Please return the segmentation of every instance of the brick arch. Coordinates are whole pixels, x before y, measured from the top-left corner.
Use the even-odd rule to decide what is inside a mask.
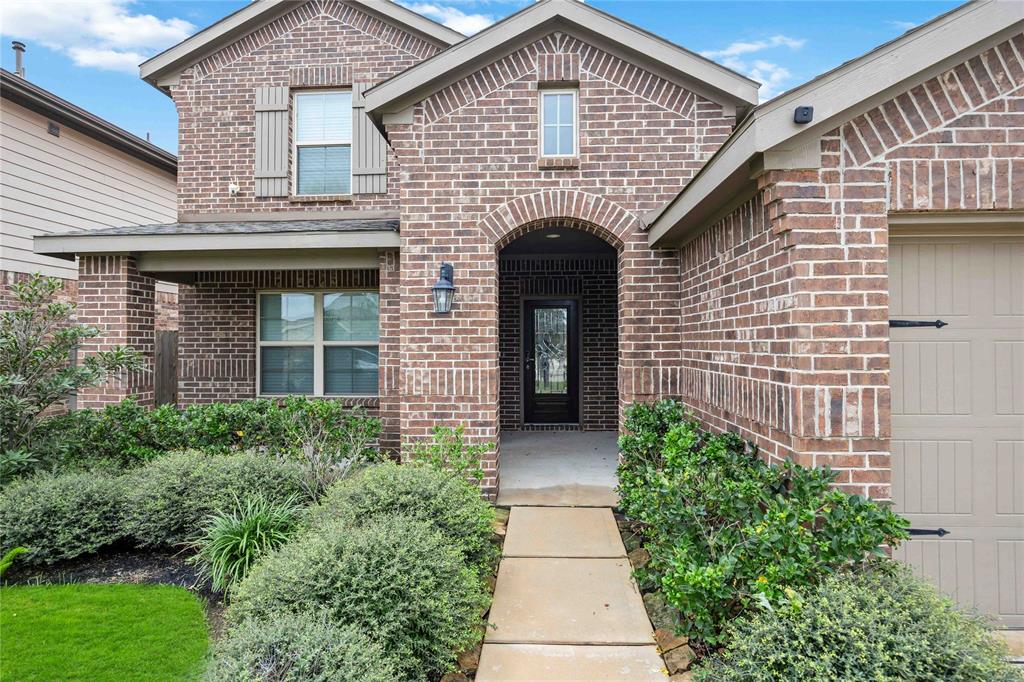
[[[480,228],[498,251],[515,239],[535,229],[557,225],[567,226],[586,231],[603,239],[621,252],[628,235],[641,227],[642,223],[638,217],[615,203],[596,195],[574,190],[548,190],[515,198],[491,212],[480,223]]]

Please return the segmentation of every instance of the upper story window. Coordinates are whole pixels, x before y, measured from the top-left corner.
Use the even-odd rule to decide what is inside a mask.
[[[295,185],[295,195],[346,195],[352,192],[351,160],[352,156],[352,92],[342,91],[299,92],[295,97],[294,145]]]
[[[577,90],[542,90],[541,95],[541,155],[546,157],[561,156],[569,157],[577,155]]]
[[[352,395],[376,395],[378,391],[379,297],[377,291],[261,292],[258,299],[257,359],[259,384],[258,391],[261,395],[278,395],[295,394],[317,396]]]

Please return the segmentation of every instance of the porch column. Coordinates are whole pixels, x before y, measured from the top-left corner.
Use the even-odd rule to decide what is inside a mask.
[[[154,402],[155,288],[155,279],[139,274],[136,259],[129,255],[87,255],[80,257],[79,268],[77,319],[79,323],[100,328],[101,334],[82,345],[78,352],[80,360],[92,354],[120,345],[132,347],[141,354],[147,371],[128,373],[112,378],[102,386],[79,391],[77,403],[80,408],[100,408],[134,396],[143,406],[152,406]]]

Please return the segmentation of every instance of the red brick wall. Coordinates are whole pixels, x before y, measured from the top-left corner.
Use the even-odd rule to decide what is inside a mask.
[[[617,355],[617,272],[615,256],[559,256],[543,257],[526,256],[499,258],[499,281],[500,425],[502,430],[517,430],[523,428],[522,383],[522,326],[521,309],[524,298],[562,296],[579,299],[581,322],[581,429],[586,430],[616,430],[618,423]]]
[[[436,53],[439,48],[337,0],[314,0],[304,4],[188,69],[172,92],[179,116],[178,213],[322,210],[326,208],[398,209],[397,164],[389,152],[388,194],[356,195],[349,201],[323,201],[292,203],[286,198],[254,197],[255,88],[270,86],[302,87],[314,77],[321,85],[350,86],[353,81],[377,83]],[[235,198],[228,195],[228,185],[233,180],[241,189]]]
[[[434,423],[463,423],[474,440],[496,442],[499,438],[499,372],[497,252],[511,237],[544,224],[570,224],[596,233],[619,250],[619,402],[669,393],[668,374],[679,366],[679,262],[677,253],[648,250],[640,216],[670,200],[729,134],[734,119],[723,108],[568,35],[553,33],[434,95],[416,108],[413,124],[388,125],[389,137],[402,165],[401,429],[404,437],[423,437]],[[572,168],[544,169],[538,159],[538,54],[574,54],[579,56],[579,160]],[[442,260],[453,262],[458,293],[452,314],[440,317],[431,313],[430,289]],[[483,487],[493,492],[497,485],[496,462],[492,462]]]
[[[890,412],[888,330],[888,214],[895,211],[966,211],[1024,209],[1024,36],[1018,36],[842,125],[821,139],[821,168],[812,170],[772,171],[761,176],[757,195],[683,248],[683,398],[706,422],[718,428],[736,429],[762,446],[771,457],[792,456],[804,463],[838,469],[840,483],[850,490],[883,499],[890,497]]]

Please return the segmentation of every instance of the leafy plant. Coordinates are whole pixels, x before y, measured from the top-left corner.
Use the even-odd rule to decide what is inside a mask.
[[[25,450],[19,449],[17,450],[4,450],[0,451],[0,485],[5,484],[22,474],[29,471],[38,463],[38,459],[31,453]]]
[[[159,458],[125,475],[127,496],[124,507],[124,531],[141,547],[172,549],[193,541],[209,515],[230,508],[238,500],[258,493],[272,503],[279,504],[303,495],[301,473],[294,463],[280,462],[267,455],[254,452],[244,452],[213,456],[194,451],[172,453]]]
[[[210,579],[214,590],[226,591],[243,578],[260,557],[286,543],[295,532],[301,509],[294,496],[280,502],[273,502],[255,493],[241,501],[236,498],[234,506],[230,511],[216,511],[208,517],[200,538],[192,546],[197,552],[191,561],[200,567],[200,575]]]
[[[112,374],[145,370],[142,358],[133,348],[116,347],[87,355],[77,364],[70,362],[72,352],[84,342],[100,335],[100,329],[73,323],[74,304],[55,300],[62,287],[61,280],[35,274],[24,280],[15,283],[10,287],[17,306],[12,310],[0,312],[0,451],[23,450],[30,442],[32,434],[45,410],[64,400],[75,390],[103,384]]]
[[[467,444],[465,438],[465,428],[461,425],[454,427],[439,425],[432,428],[432,438],[428,441],[413,441],[406,443],[402,453],[402,461],[420,464],[426,464],[478,482],[484,479],[483,458],[494,449],[494,443]]]
[[[20,546],[11,549],[4,554],[0,560],[0,576],[2,576],[11,566],[17,557],[22,554],[28,552],[27,548]]]
[[[342,519],[353,525],[391,514],[398,513],[430,523],[454,546],[458,548],[468,563],[481,570],[491,569],[498,553],[493,539],[494,508],[481,497],[479,488],[463,479],[429,466],[398,465],[391,461],[366,468],[355,476],[331,487],[319,506],[309,510],[313,525]]]
[[[459,552],[430,524],[398,515],[381,517],[354,528],[341,521],[332,522],[305,533],[259,562],[236,588],[227,615],[230,622],[240,623],[250,618],[273,619],[284,613],[299,613],[323,610],[333,623],[355,625],[394,657],[397,669],[395,678],[408,682],[419,682],[450,669],[455,662],[456,652],[474,644],[480,638],[482,623],[481,616],[488,602],[477,574],[465,565]]]
[[[24,560],[34,563],[50,564],[97,552],[124,539],[121,517],[124,507],[125,491],[120,479],[99,473],[72,473],[58,476],[43,474],[13,482],[0,493],[0,549],[7,551],[19,545],[30,548]]]
[[[640,524],[652,560],[638,575],[643,583],[660,585],[669,603],[680,610],[684,633],[712,645],[724,642],[724,626],[741,613],[762,605],[776,607],[787,602],[790,592],[813,584],[826,575],[882,553],[882,545],[896,546],[906,536],[906,522],[884,506],[833,488],[835,475],[828,470],[803,468],[791,462],[769,466],[735,434],[705,434],[694,422],[683,421],[669,430],[662,440],[660,458],[650,455],[623,460],[619,473],[619,486],[624,512]]]
[[[226,636],[216,644],[213,660],[204,677],[205,682],[393,682],[398,678],[393,665],[380,644],[371,640],[355,626],[335,624],[322,613],[280,613],[270,618],[247,620],[231,628]]]
[[[826,577],[818,587],[803,589],[786,605],[751,612],[732,623],[729,646],[695,673],[696,682],[742,681],[747,682],[773,682],[777,680],[873,682],[900,682],[908,680],[944,680],[966,682],[1005,682],[1024,680],[1022,672],[1005,661],[1006,647],[992,634],[983,619],[958,611],[952,601],[896,563],[885,559],[859,572],[843,572]]]

